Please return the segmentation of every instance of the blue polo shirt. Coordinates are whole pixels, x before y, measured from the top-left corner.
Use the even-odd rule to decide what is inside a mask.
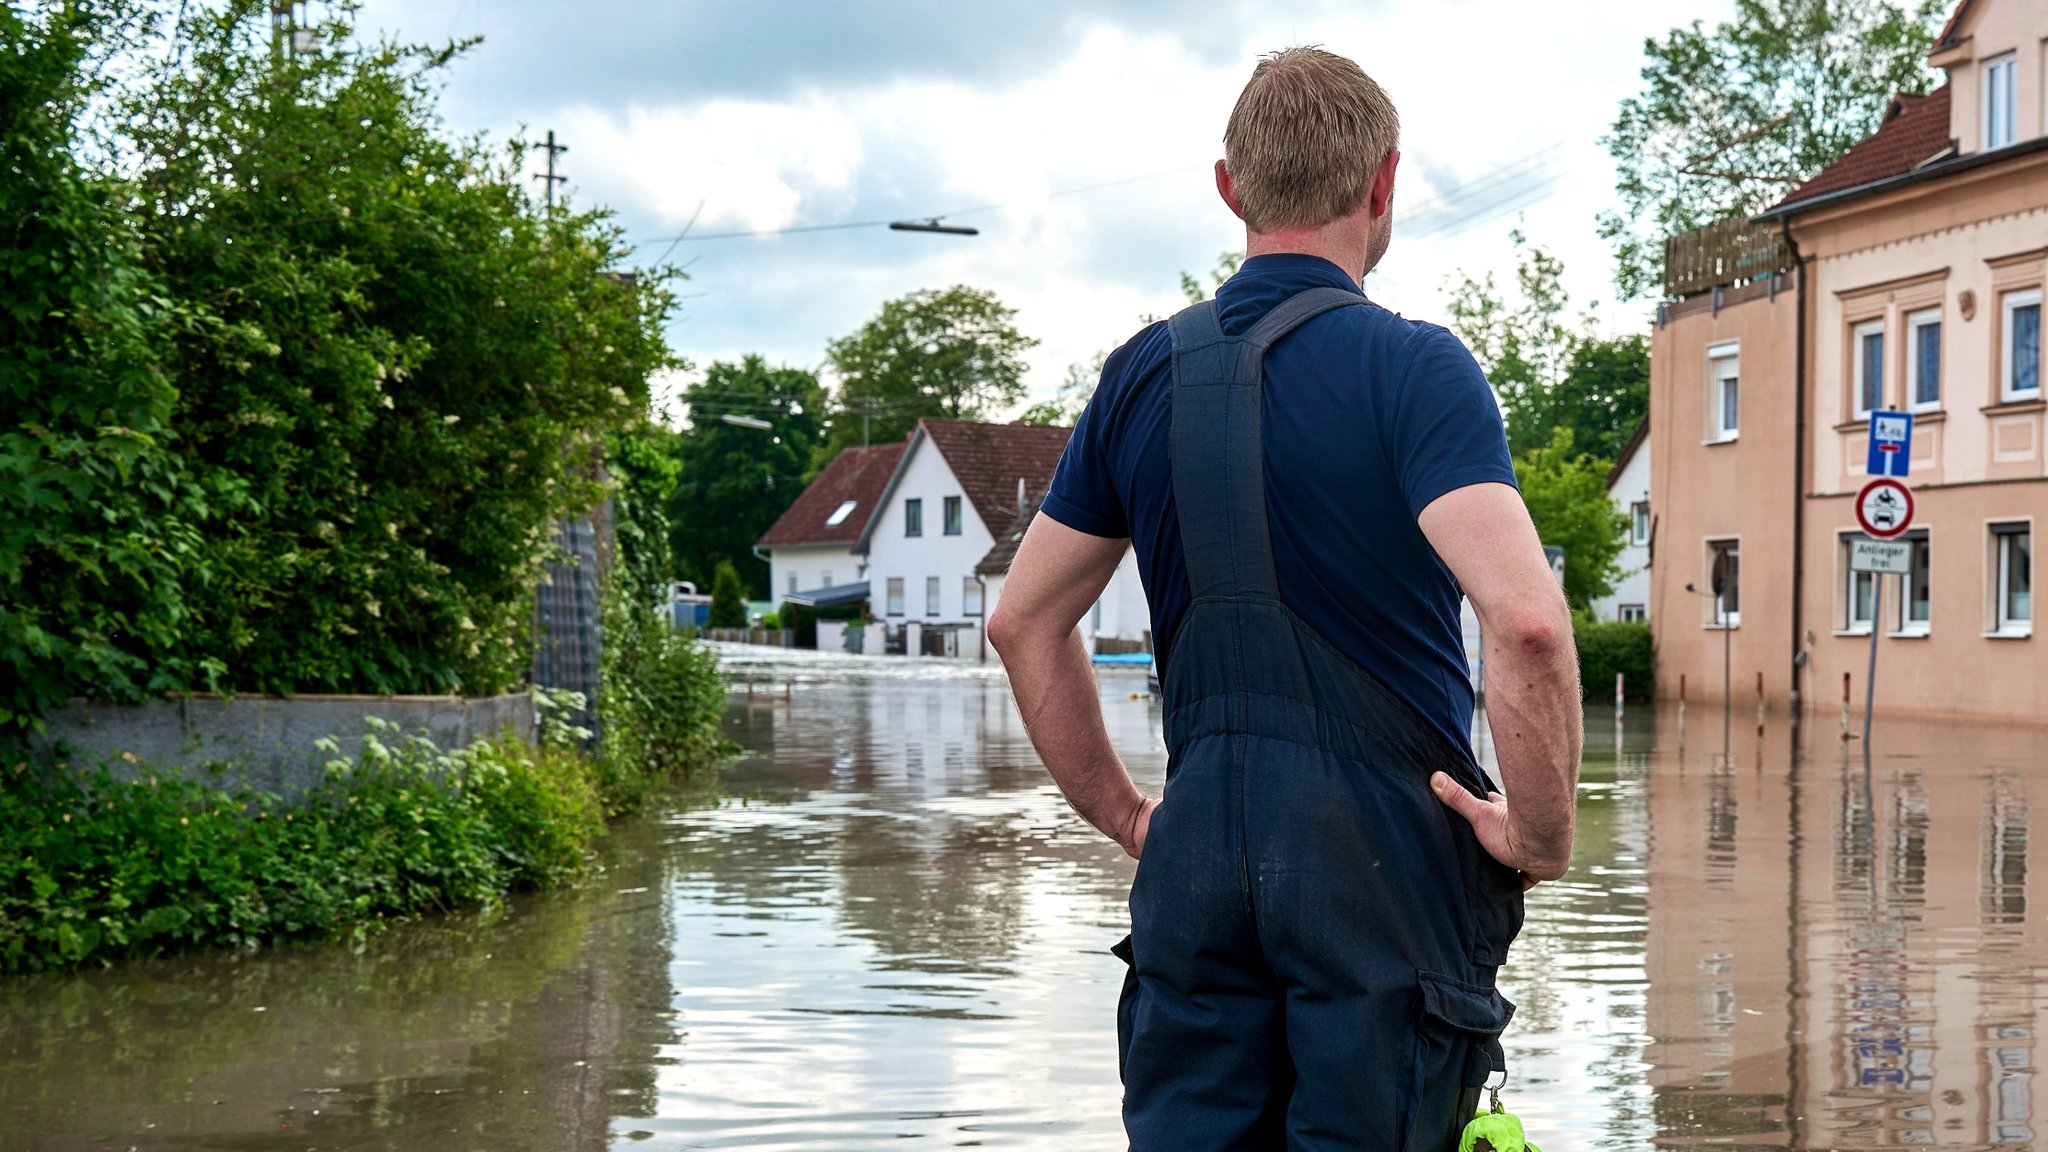
[[[1267,497],[1280,596],[1288,607],[1415,709],[1469,758],[1473,697],[1462,641],[1460,589],[1419,528],[1418,516],[1433,500],[1457,488],[1484,482],[1515,483],[1499,409],[1479,367],[1463,344],[1446,330],[1370,305],[1335,310],[1311,320],[1268,349],[1263,397]],[[1097,391],[1078,423],[1042,507],[1049,517],[1091,536],[1132,539],[1151,610],[1155,651],[1163,670],[1190,596],[1169,470],[1171,342],[1166,322],[1149,325],[1107,359]],[[1360,289],[1341,268],[1316,256],[1276,254],[1251,257],[1216,293],[1221,325],[1228,335],[1245,332],[1278,303],[1312,286]]]

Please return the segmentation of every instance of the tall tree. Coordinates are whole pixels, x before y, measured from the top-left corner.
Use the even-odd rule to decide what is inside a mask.
[[[1735,19],[1708,30],[1701,21],[1645,43],[1644,91],[1624,101],[1605,143],[1615,162],[1623,209],[1602,214],[1599,231],[1615,246],[1617,286],[1625,299],[1651,295],[1659,288],[1663,239],[1713,222],[1757,214],[1872,132],[1895,93],[1925,93],[1936,77],[1924,62],[1949,0],[1736,0]]]
[[[680,397],[688,409],[688,425],[674,443],[681,465],[667,511],[677,575],[706,588],[722,563],[730,563],[747,588],[766,592],[770,568],[753,555],[752,545],[803,491],[824,436],[826,395],[815,375],[803,369],[768,366],[758,355],[737,362],[715,362]],[[730,423],[725,416],[751,424],[766,421],[767,429]]]
[[[1607,462],[1577,451],[1569,428],[1556,428],[1547,443],[1517,455],[1514,462],[1518,484],[1541,541],[1565,552],[1564,592],[1574,610],[1585,610],[1592,600],[1611,593],[1618,570],[1618,558],[1624,543],[1625,518],[1614,506],[1606,490]]]
[[[1517,231],[1510,234],[1518,257],[1513,296],[1503,291],[1491,274],[1477,280],[1461,273],[1451,287],[1450,326],[1472,350],[1500,399],[1511,451],[1517,455],[1549,445],[1554,429],[1569,428],[1579,450],[1612,462],[1648,411],[1648,344],[1639,333],[1610,338],[1598,336],[1591,313],[1568,319],[1570,299],[1562,285],[1563,263]]]
[[[878,315],[857,331],[828,344],[828,358],[840,381],[829,436],[819,467],[846,446],[900,439],[923,418],[984,420],[1024,397],[1022,354],[1039,342],[1017,331],[1014,311],[990,292],[959,285],[940,291],[926,290],[886,302]]]

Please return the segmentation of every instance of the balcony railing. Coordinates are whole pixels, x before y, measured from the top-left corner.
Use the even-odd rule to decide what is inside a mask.
[[[1792,268],[1792,256],[1780,233],[1737,218],[1672,236],[1665,241],[1663,283],[1664,294],[1670,298],[1684,298],[1722,287],[1734,286]]]

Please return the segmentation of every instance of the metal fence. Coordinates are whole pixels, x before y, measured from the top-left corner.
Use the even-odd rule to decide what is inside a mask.
[[[537,686],[582,692],[591,707],[576,722],[595,731],[595,704],[600,686],[599,663],[602,640],[598,532],[591,518],[581,517],[558,522],[556,532],[558,559],[546,565],[542,582],[536,593],[534,613],[535,652],[529,680]]]
[[[711,641],[788,648],[795,646],[795,629],[731,628],[704,628],[701,633],[703,639]]]
[[[1792,256],[1781,234],[1739,218],[1710,225],[1667,238],[1664,245],[1663,287],[1666,297],[1683,298],[1707,292],[1717,287],[1730,287],[1792,268]]]

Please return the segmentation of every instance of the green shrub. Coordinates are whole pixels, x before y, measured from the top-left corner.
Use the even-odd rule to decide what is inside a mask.
[[[707,624],[714,628],[738,628],[746,626],[745,590],[737,571],[729,561],[721,561],[714,576]]]
[[[482,742],[445,754],[420,738],[387,745],[381,729],[370,732],[355,765],[336,756],[319,783],[298,801],[147,774],[121,781],[108,772],[61,771],[44,781],[25,763],[11,766],[0,783],[0,972],[40,970],[207,947],[250,947],[320,939],[367,921],[494,904],[512,890],[556,883],[580,869],[589,843],[602,831],[597,785],[589,763],[564,750]]]
[[[1632,701],[1649,701],[1654,695],[1654,644],[1649,624],[1640,622],[1594,621],[1581,616],[1573,620],[1584,696],[1588,702],[1613,703],[1615,675],[1624,674],[1627,698]]]
[[[654,787],[666,780],[685,778],[714,766],[733,746],[722,737],[721,724],[727,686],[714,654],[691,635],[676,630],[632,592],[621,567],[604,589],[604,633],[598,713],[601,738],[597,758],[598,780],[608,815],[637,810]]]

